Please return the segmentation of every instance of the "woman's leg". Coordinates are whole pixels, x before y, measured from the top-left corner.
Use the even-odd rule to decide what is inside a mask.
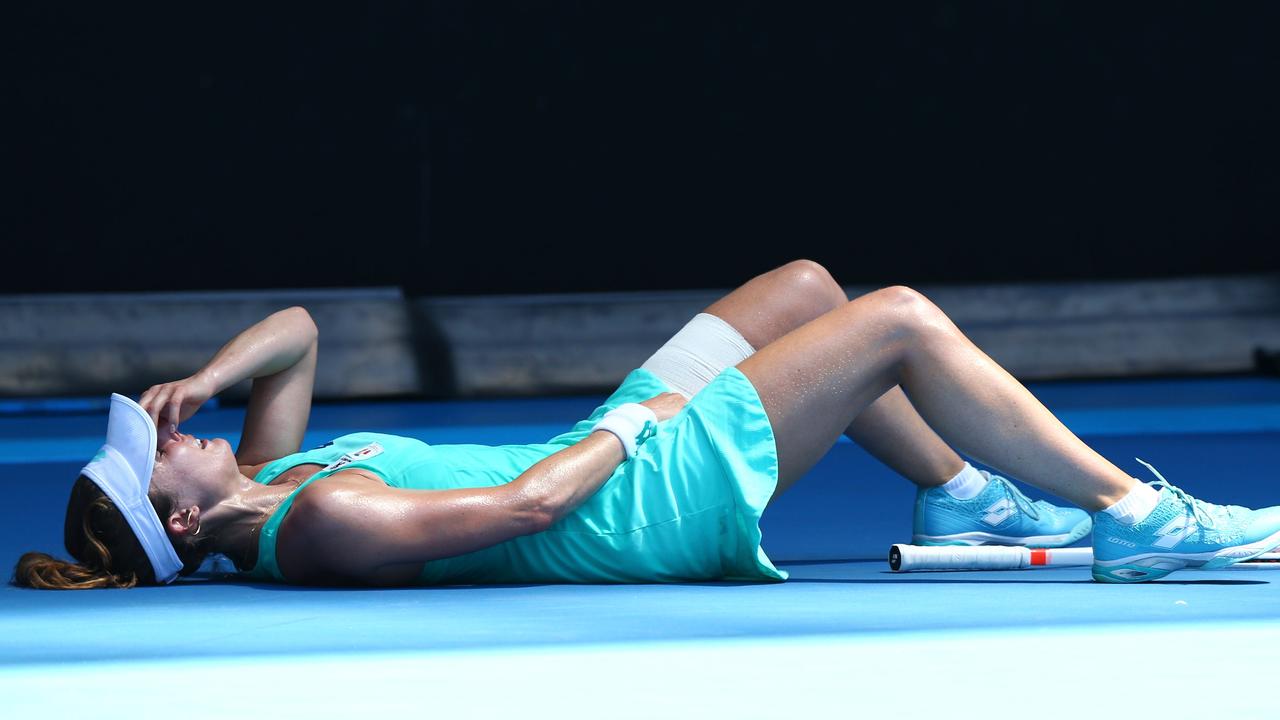
[[[858,416],[896,386],[901,386],[926,424],[952,446],[981,461],[1092,511],[1107,507],[1125,496],[1137,482],[1081,442],[1019,383],[967,339],[939,309],[914,290],[898,287],[874,292],[847,303],[772,342],[738,365],[756,388],[773,425],[780,463],[780,494],[819,460]]]
[[[754,278],[702,311],[720,318],[732,326],[755,348],[763,348],[801,326],[847,303],[848,299],[841,287],[822,265],[808,260],[798,260]],[[964,461],[922,419],[900,387],[894,386],[864,409],[845,429],[845,434],[890,468],[917,485],[926,487],[940,485],[955,476],[964,466]]]

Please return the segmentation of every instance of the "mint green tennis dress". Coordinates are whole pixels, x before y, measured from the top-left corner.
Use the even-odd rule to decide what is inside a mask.
[[[772,429],[753,385],[735,368],[729,368],[693,397],[676,416],[660,424],[658,434],[642,446],[637,457],[623,462],[593,496],[545,531],[458,556],[426,562],[418,578],[418,584],[675,582],[719,579],[782,581],[788,576],[774,566],[761,547],[760,516],[777,484],[777,457]],[[585,438],[605,412],[625,402],[640,402],[670,390],[655,374],[640,368],[632,372],[607,402],[567,432],[541,444],[493,446],[471,445],[430,445],[415,439],[375,433],[347,434],[320,448],[280,458],[263,467],[254,480],[266,485],[286,469],[311,462],[324,466],[289,496],[268,520],[261,533],[258,564],[247,574],[258,579],[284,581],[276,556],[277,533],[298,491],[340,470],[361,468],[376,474],[392,487],[427,490],[485,487],[507,484],[536,462]]]

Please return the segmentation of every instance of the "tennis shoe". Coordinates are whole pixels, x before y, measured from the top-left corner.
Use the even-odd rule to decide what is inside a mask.
[[[1159,479],[1149,484],[1153,489],[1159,488],[1159,501],[1148,517],[1132,525],[1126,525],[1102,510],[1094,514],[1093,554],[1092,576],[1099,582],[1134,583],[1158,579],[1182,568],[1214,569],[1251,559],[1280,545],[1280,506],[1255,510],[1233,505],[1217,505],[1197,499],[1171,484],[1150,465],[1140,460]]]
[[[917,545],[1017,545],[1040,548],[1054,548],[1068,546],[1088,534],[1092,525],[1089,514],[1082,509],[1057,507],[1043,500],[1033,502],[1023,494],[1007,479],[984,471],[979,471],[989,480],[983,490],[972,498],[962,500],[954,497],[941,487],[919,488],[916,496],[913,527],[913,543]]]

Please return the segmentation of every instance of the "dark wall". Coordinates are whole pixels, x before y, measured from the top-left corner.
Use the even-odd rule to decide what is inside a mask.
[[[6,277],[6,292],[401,284],[414,293],[453,294],[727,286],[790,257],[813,256],[849,283],[1111,278],[1280,270],[1280,97],[1278,93],[1280,5],[1272,3],[1098,3],[1025,2],[639,4],[557,2],[544,4],[386,3],[375,6],[175,6],[149,12],[103,4],[20,3],[6,9],[1,221],[6,255],[22,272]]]

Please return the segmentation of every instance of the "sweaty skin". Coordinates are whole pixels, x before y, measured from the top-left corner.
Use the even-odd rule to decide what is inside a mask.
[[[1016,381],[968,341],[940,311],[919,294],[904,288],[887,288],[847,303],[838,287],[818,264],[799,260],[755,279],[706,309],[740,330],[759,351],[738,366],[758,392],[774,429],[780,466],[778,494],[793,484],[844,432],[919,486],[944,483],[964,463],[950,446],[1092,510],[1121,498],[1135,482],[1080,442]],[[164,520],[171,536],[212,536],[211,551],[225,553],[246,570],[256,557],[255,535],[270,514],[314,467],[294,468],[266,487],[251,480],[265,463],[298,451],[306,425],[316,361],[316,327],[304,309],[290,308],[271,315],[227,343],[204,368],[188,378],[150,388],[140,401],[168,437],[151,484],[176,499],[176,509]],[[594,435],[546,458],[504,487],[440,491],[407,491],[390,488],[368,473],[342,472],[300,493],[279,537],[280,561],[291,578],[339,577],[368,582],[403,582],[416,565],[543,529],[591,495],[623,459],[620,442],[607,432]],[[168,427],[189,419],[209,397],[248,377],[253,385],[240,446],[233,455],[225,442],[205,443]],[[675,412],[684,397],[672,394],[647,401],[657,412]]]

